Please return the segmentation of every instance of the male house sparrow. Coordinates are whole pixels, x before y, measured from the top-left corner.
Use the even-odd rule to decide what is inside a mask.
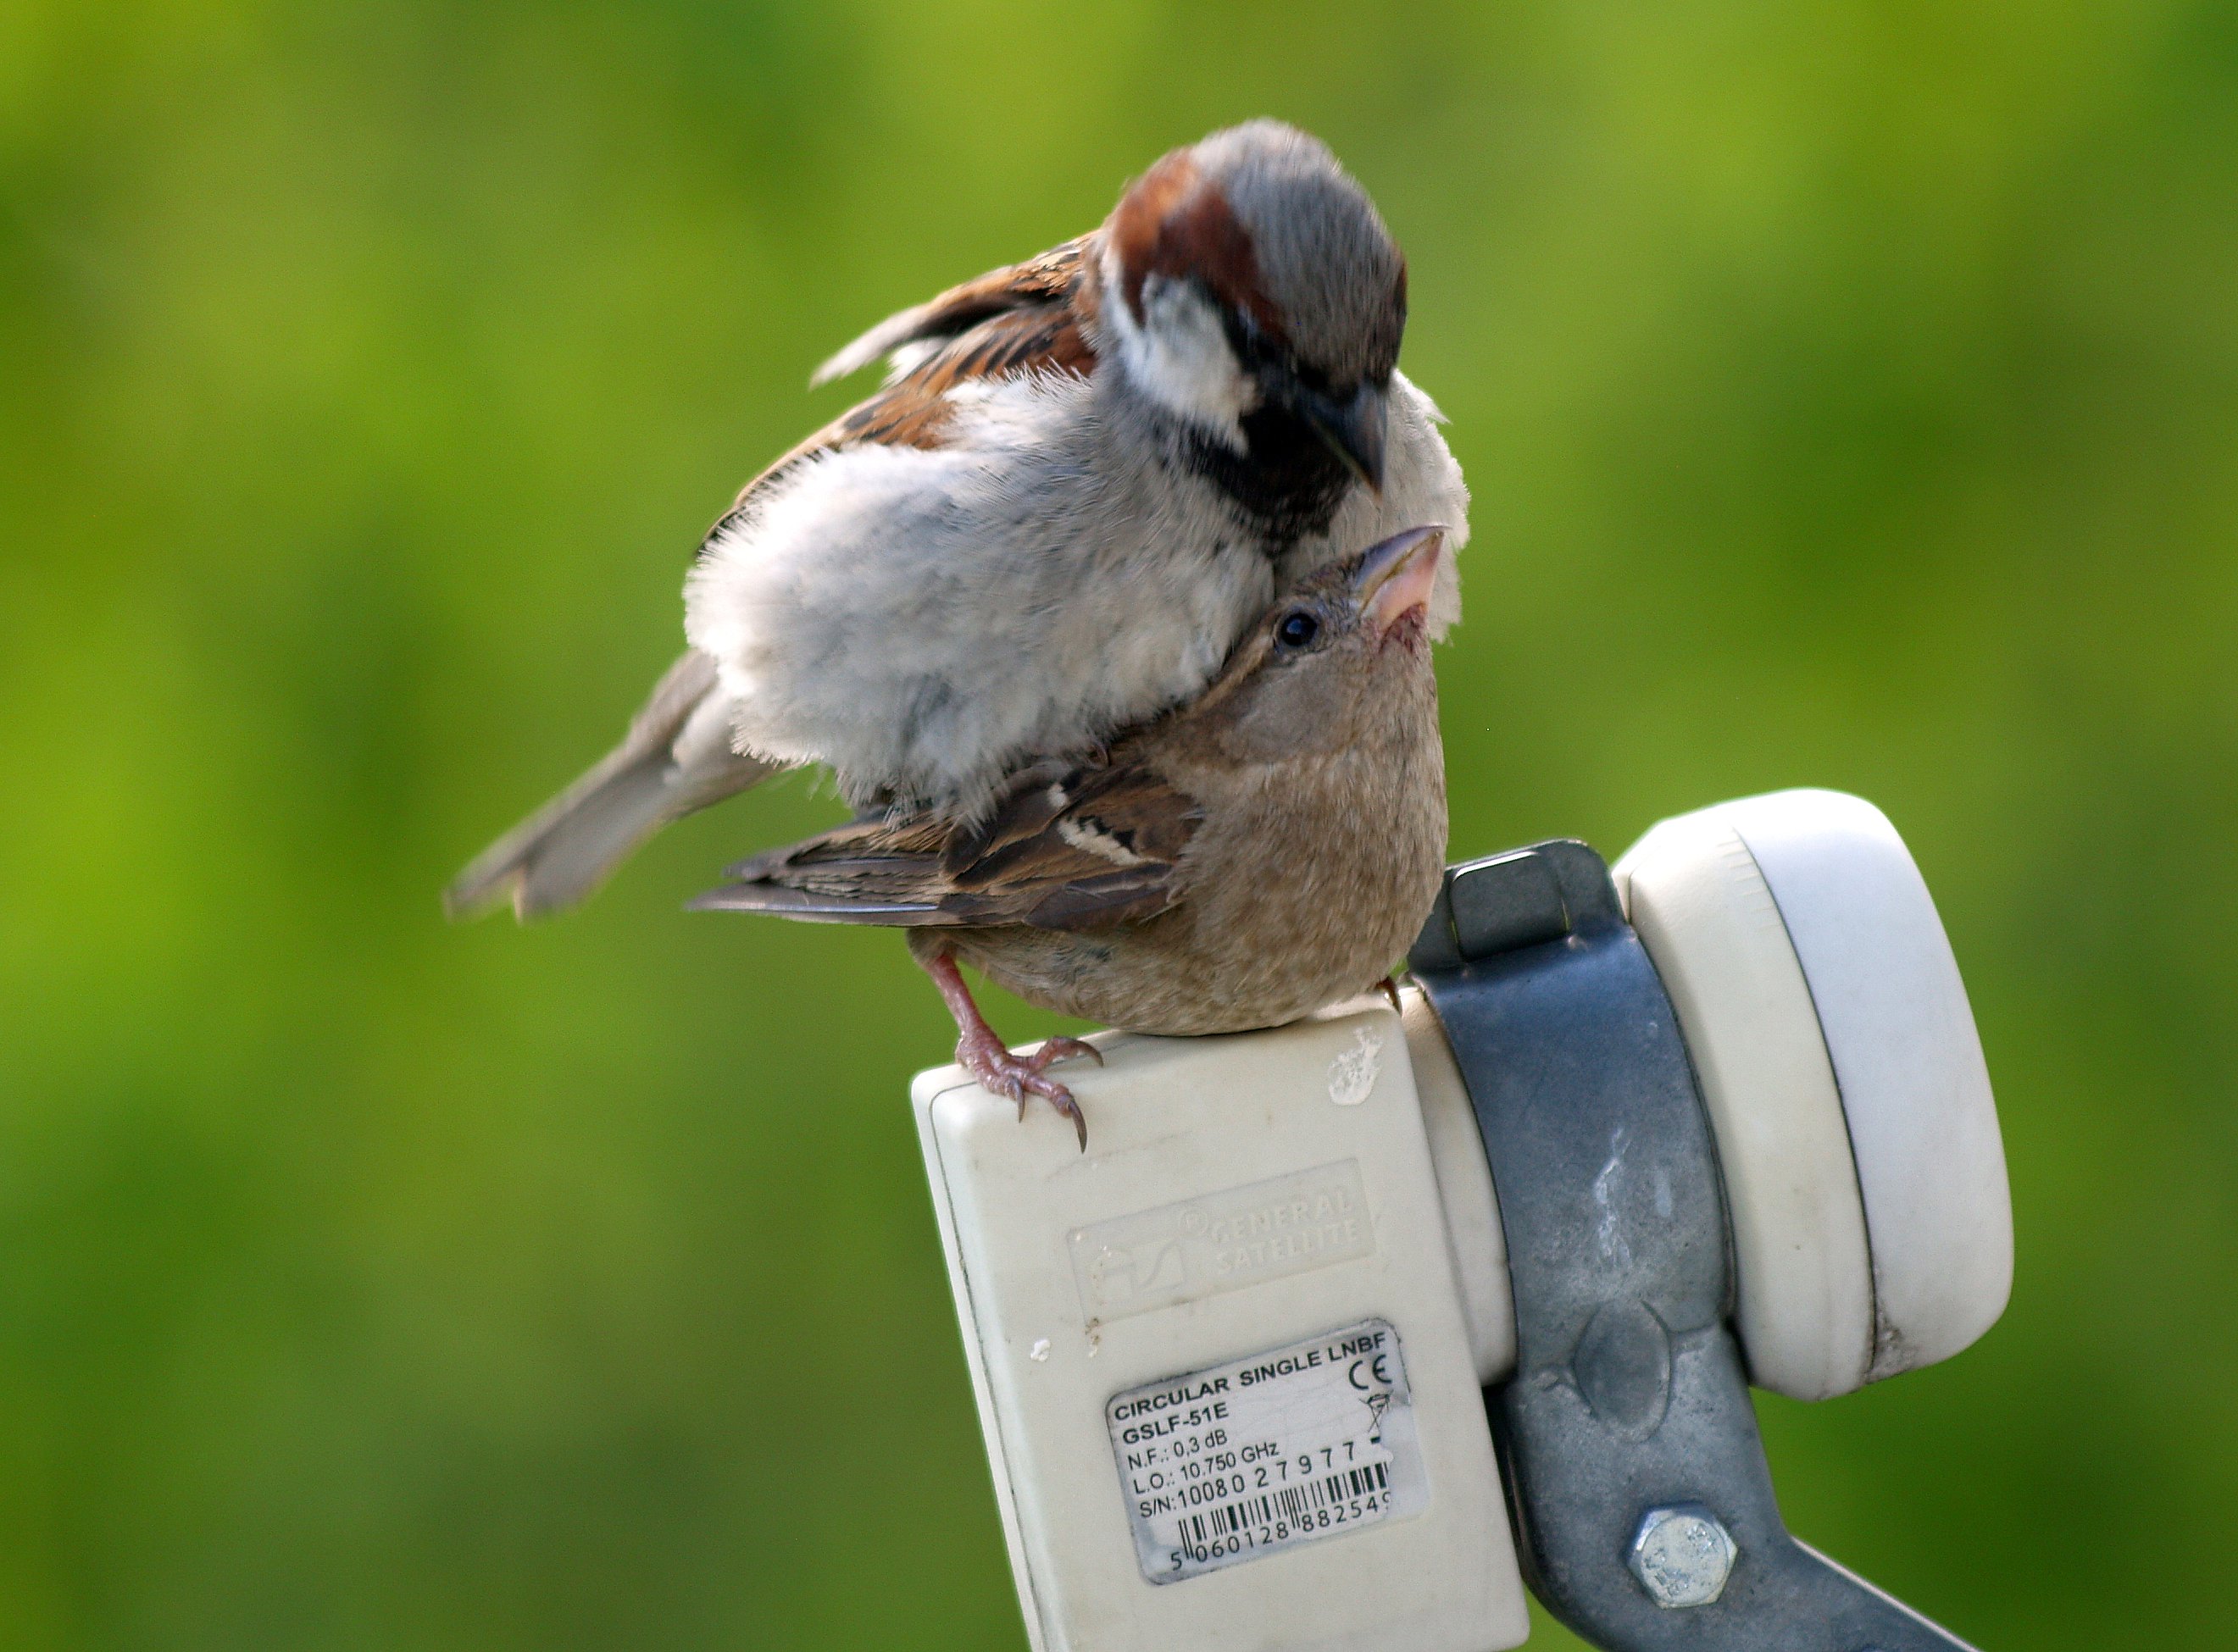
[[[880,392],[786,454],[750,484],[704,541],[686,585],[687,652],[663,678],[617,750],[464,870],[446,895],[456,913],[507,894],[523,919],[579,902],[652,829],[790,766],[822,761],[855,805],[982,814],[1022,764],[1087,753],[1112,732],[1195,695],[1273,595],[1338,554],[1414,522],[1441,519],[1462,542],[1467,494],[1427,398],[1395,370],[1406,311],[1405,262],[1367,196],[1317,140],[1281,123],[1260,120],[1169,154],[1131,185],[1102,227],[1025,263],[996,271],[887,320],[824,365],[819,383],[890,354],[894,368]],[[1458,582],[1447,573],[1430,605],[1434,633],[1458,617]]]
[[[739,880],[692,903],[810,920],[909,927],[910,951],[933,977],[959,1025],[958,1061],[990,1091],[1044,1096],[1086,1133],[1071,1094],[1043,1070],[1055,1059],[1094,1051],[1076,1040],[1052,1039],[1030,1057],[1010,1054],[978,1012],[957,967],[959,959],[1036,1005],[1145,1033],[1196,1035],[1278,1025],[1379,981],[1414,937],[1439,889],[1447,831],[1443,770],[1427,627],[1442,534],[1418,527],[1310,576],[1265,612],[1208,690],[1191,704],[1119,738],[1101,763],[1033,765],[1016,774],[987,816],[936,810],[899,818],[873,816],[733,869]]]

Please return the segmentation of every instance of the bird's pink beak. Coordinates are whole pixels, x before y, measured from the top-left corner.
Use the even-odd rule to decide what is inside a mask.
[[[1401,619],[1419,610],[1427,611],[1439,565],[1445,531],[1442,525],[1434,525],[1408,529],[1375,545],[1363,554],[1353,579],[1354,588],[1379,639],[1387,636]]]

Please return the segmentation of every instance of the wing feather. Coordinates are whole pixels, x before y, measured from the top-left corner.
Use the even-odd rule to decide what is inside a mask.
[[[949,393],[968,382],[1037,371],[1087,376],[1097,360],[1089,338],[1096,300],[1089,274],[1094,235],[1066,243],[1023,263],[998,269],[894,316],[867,333],[819,368],[811,384],[828,382],[884,355],[924,345],[881,390],[792,447],[748,482],[707,538],[738,519],[767,484],[814,454],[864,444],[928,448],[941,446],[956,408]]]
[[[927,301],[897,313],[858,337],[818,367],[811,380],[811,388],[848,375],[910,344],[957,336],[994,317],[1028,307],[1062,308],[1075,296],[1092,237],[1083,235],[1019,264],[1002,268],[953,287]]]
[[[1122,761],[1064,770],[1045,763],[1021,772],[987,821],[969,823],[920,816],[893,823],[870,816],[800,843],[755,857],[732,869],[738,881],[698,899],[695,907],[760,911],[813,921],[909,926],[1018,924],[1046,928],[1084,929],[1149,917],[1174,904],[1178,861],[1202,816],[1198,805],[1142,761]]]

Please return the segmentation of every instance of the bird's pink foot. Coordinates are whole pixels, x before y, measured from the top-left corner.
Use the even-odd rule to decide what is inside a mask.
[[[1102,1054],[1091,1045],[1073,1038],[1050,1038],[1030,1056],[1014,1054],[988,1028],[965,1030],[957,1047],[957,1061],[988,1091],[1016,1100],[1023,1120],[1029,1098],[1037,1095],[1048,1100],[1056,1112],[1073,1122],[1083,1152],[1087,1143],[1086,1121],[1069,1087],[1046,1075],[1045,1069],[1058,1061],[1088,1055],[1102,1064]]]
[[[1073,1122],[1083,1153],[1087,1139],[1085,1121],[1076,1101],[1066,1087],[1045,1075],[1044,1069],[1055,1061],[1085,1055],[1102,1063],[1101,1052],[1085,1041],[1068,1037],[1049,1038],[1032,1055],[1022,1056],[1011,1053],[979,1013],[953,956],[944,950],[920,960],[950,1008],[959,1031],[956,1059],[984,1089],[1017,1100],[1022,1120],[1030,1095],[1040,1095]]]

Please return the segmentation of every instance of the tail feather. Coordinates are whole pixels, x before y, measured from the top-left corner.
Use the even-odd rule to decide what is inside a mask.
[[[446,910],[454,919],[475,914],[508,895],[521,922],[573,907],[589,895],[647,836],[674,820],[744,790],[772,772],[775,766],[731,750],[729,713],[712,658],[695,651],[687,653],[665,675],[619,745],[550,803],[490,847],[461,872],[444,895]]]

